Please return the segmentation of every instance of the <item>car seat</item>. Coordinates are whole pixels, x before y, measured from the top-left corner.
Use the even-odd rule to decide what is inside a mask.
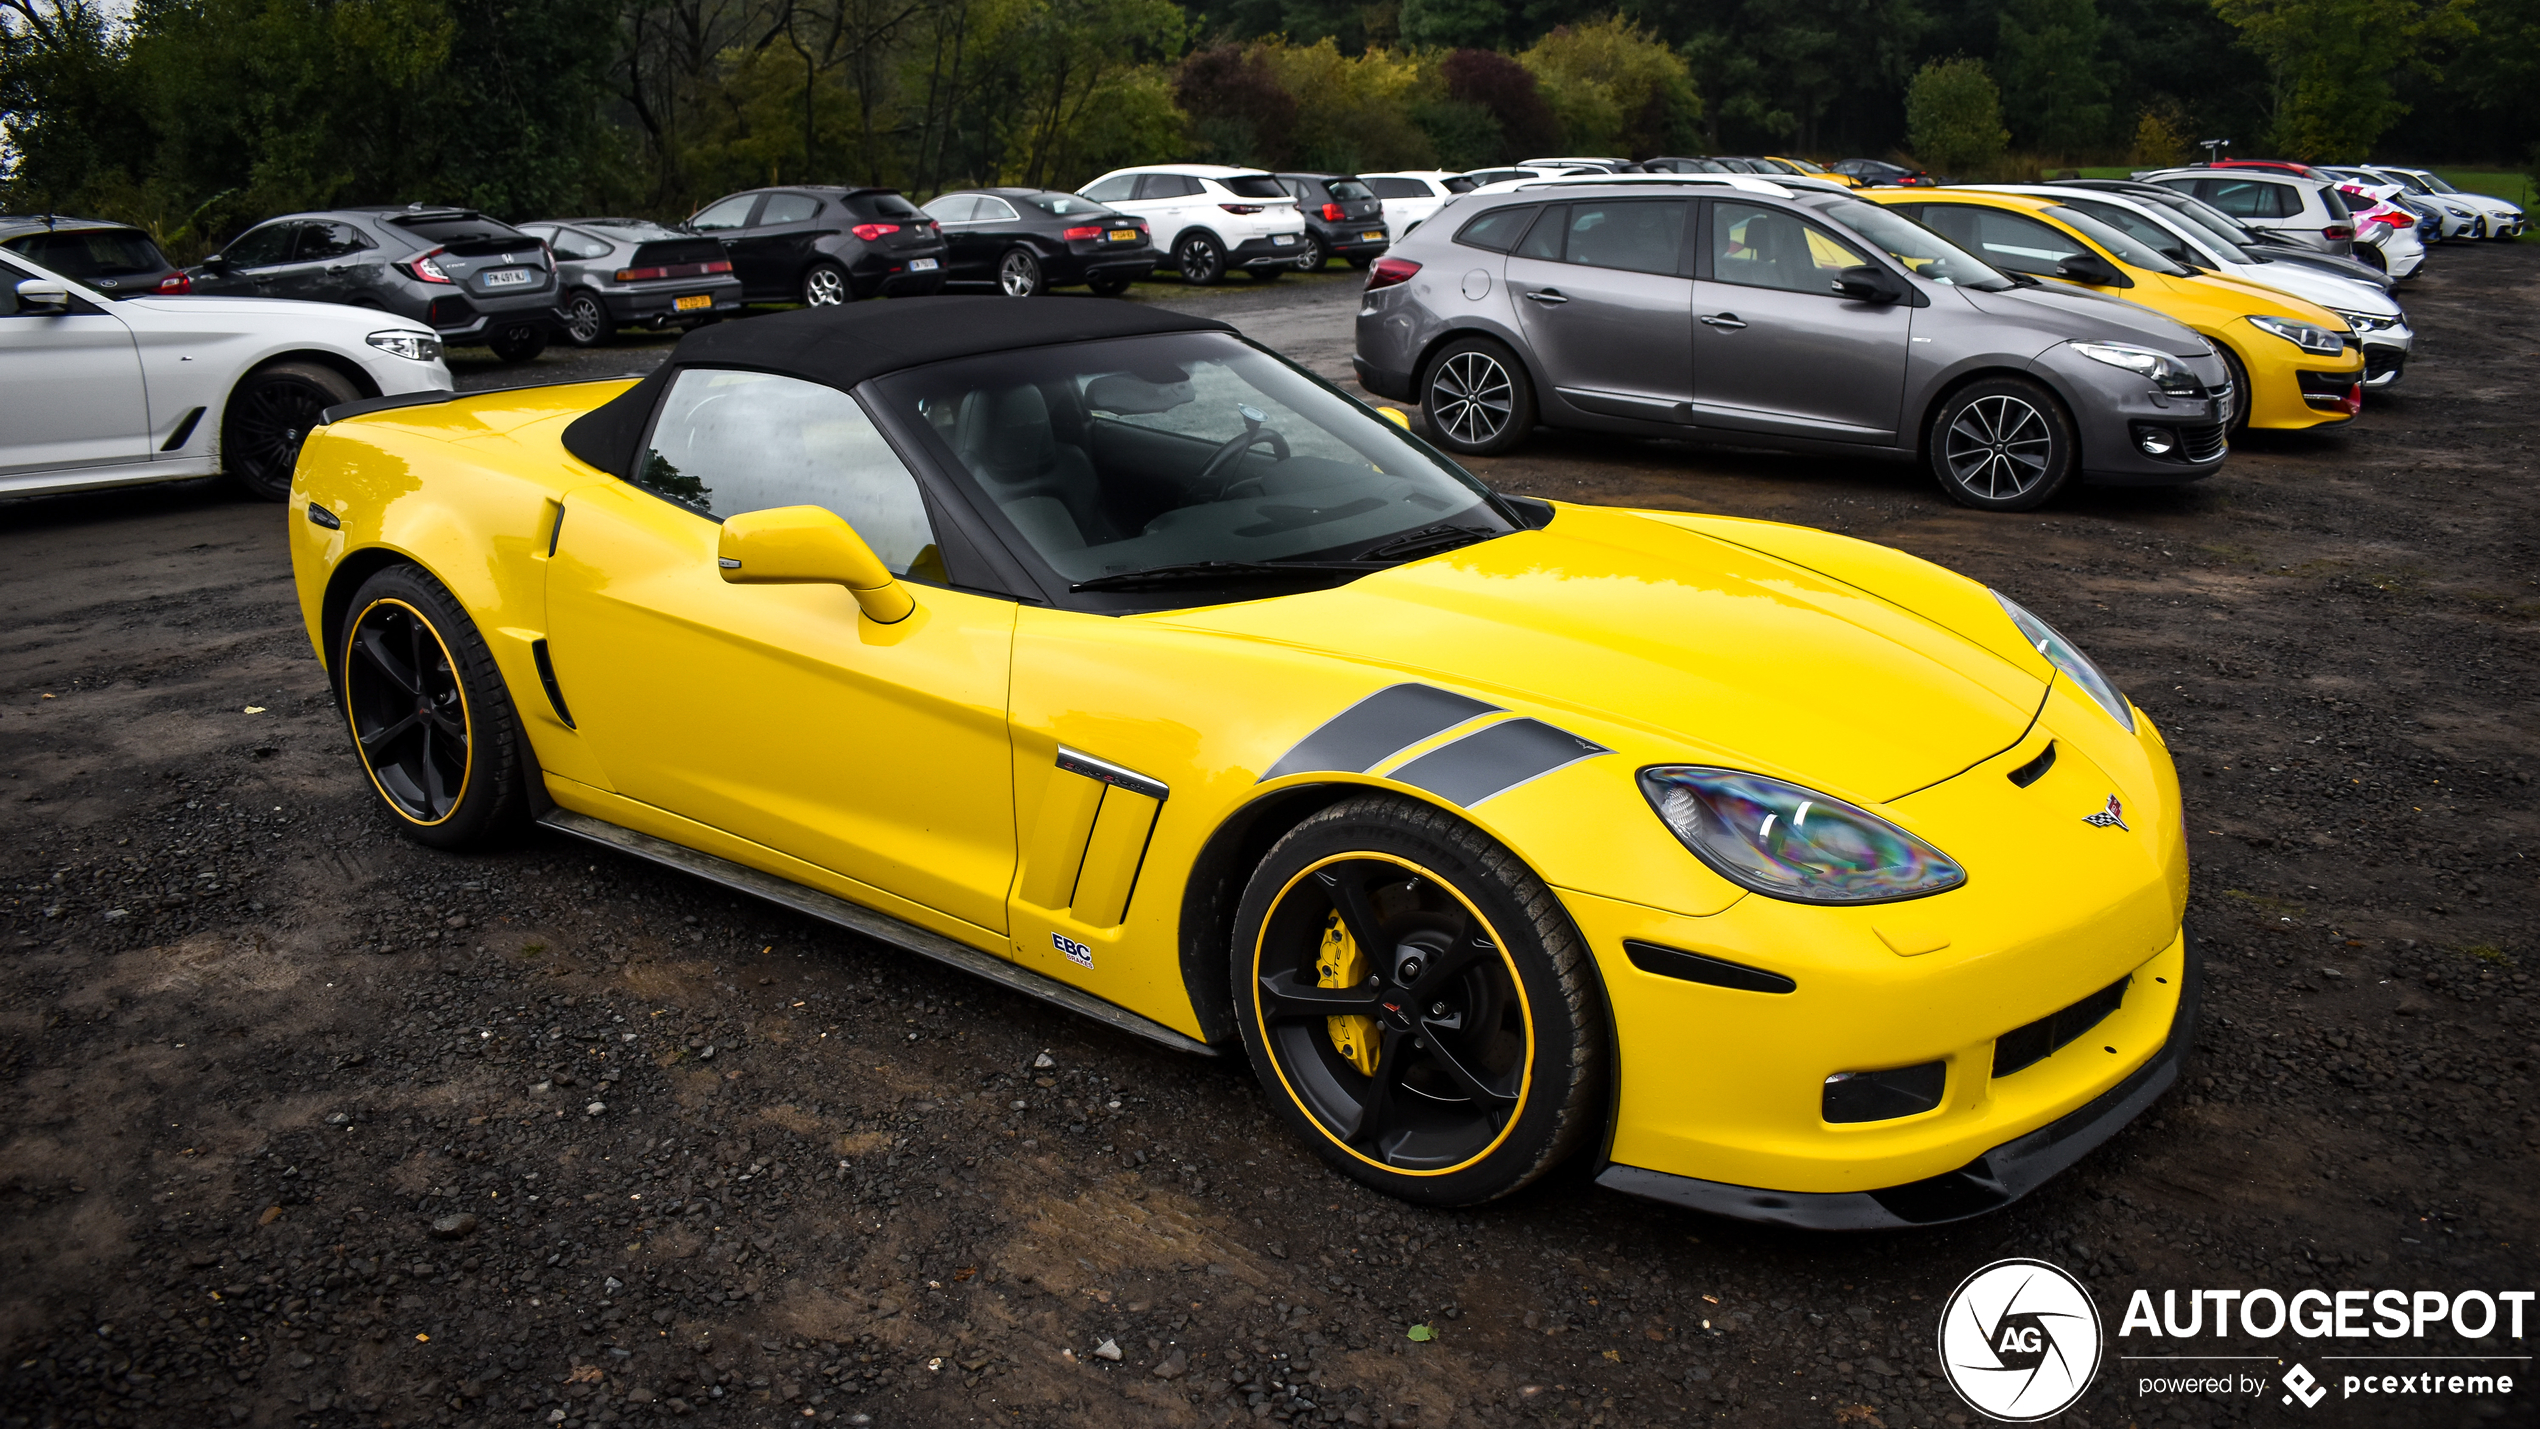
[[[1117,538],[1103,512],[1096,470],[1081,448],[1055,439],[1048,402],[1036,385],[1020,384],[1009,387],[977,390],[963,396],[955,423],[954,448],[968,469],[1025,535],[1044,551],[1071,550]]]

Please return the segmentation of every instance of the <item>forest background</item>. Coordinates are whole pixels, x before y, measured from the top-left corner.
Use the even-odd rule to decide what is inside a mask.
[[[369,201],[465,203],[511,218],[625,212],[676,219],[719,193],[780,182],[884,184],[918,195],[985,182],[1071,187],[1122,164],[1193,159],[1319,170],[1460,169],[1536,155],[1776,154],[1902,157],[1994,177],[2096,163],[2177,162],[2201,139],[2233,138],[2237,155],[2540,166],[2540,0],[1627,0],[1348,0],[257,0],[0,0],[0,211],[68,211],[140,222],[188,256],[272,212]]]

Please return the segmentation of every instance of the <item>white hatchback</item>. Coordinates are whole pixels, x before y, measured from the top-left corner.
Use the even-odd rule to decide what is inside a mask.
[[[0,495],[17,496],[226,474],[253,496],[285,499],[302,439],[326,408],[363,399],[452,389],[453,381],[430,328],[383,312],[335,304],[249,298],[142,296],[117,301],[12,254],[0,256]]]
[[[1170,164],[1112,170],[1077,191],[1086,199],[1146,220],[1155,243],[1188,284],[1212,286],[1233,270],[1257,280],[1268,282],[1293,269],[1304,242],[1304,224],[1294,198],[1275,176],[1264,170],[1201,164]]]
[[[1385,219],[1397,237],[1405,235],[1432,216],[1450,200],[1476,186],[1468,178],[1445,171],[1404,171],[1380,173],[1365,173],[1358,176],[1382,203]]]

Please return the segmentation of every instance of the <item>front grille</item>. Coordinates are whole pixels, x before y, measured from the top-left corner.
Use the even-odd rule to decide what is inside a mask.
[[[2119,1008],[2132,977],[2127,976],[2084,999],[2036,1021],[1997,1037],[1992,1076],[1997,1078],[2010,1075],[2047,1058],[2100,1023]]]
[[[2179,429],[2182,456],[2189,462],[2204,462],[2221,456],[2226,448],[2225,424],[2214,423],[2197,426],[2183,426]]]

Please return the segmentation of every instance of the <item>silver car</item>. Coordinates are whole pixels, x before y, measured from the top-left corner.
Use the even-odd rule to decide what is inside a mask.
[[[564,334],[578,348],[607,344],[621,327],[686,328],[740,312],[744,289],[722,244],[713,238],[669,229],[645,220],[629,218],[538,220],[519,227],[549,245],[557,260]]]
[[[2079,480],[2143,485],[2196,481],[2220,467],[2232,394],[2223,360],[2201,336],[2145,308],[1999,271],[1898,214],[1847,195],[1734,174],[1563,180],[1458,199],[1375,263],[1356,326],[1356,374],[1368,391],[1421,405],[1432,440],[1458,454],[1504,453],[1541,425],[1922,461],[1954,500],[1983,509],[2030,510]]]

